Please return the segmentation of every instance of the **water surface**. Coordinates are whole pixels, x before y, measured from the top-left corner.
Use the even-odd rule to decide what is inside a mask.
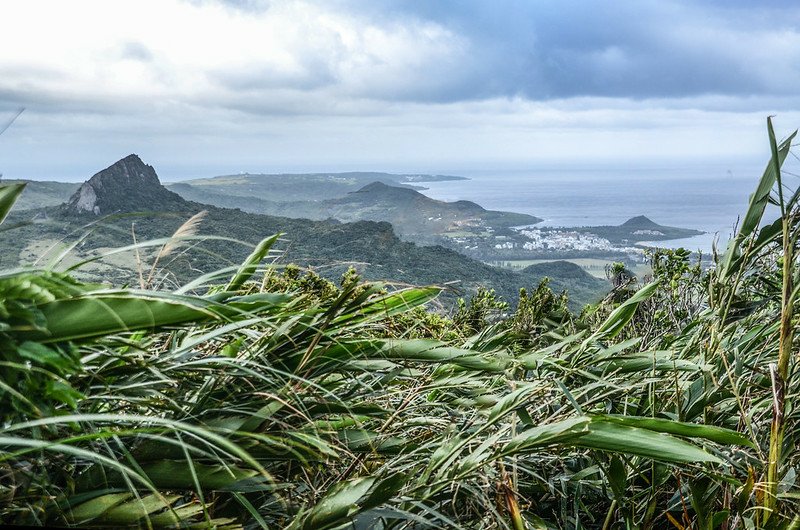
[[[542,169],[510,172],[458,172],[471,180],[425,183],[427,196],[442,200],[471,200],[488,209],[512,211],[531,214],[544,219],[542,226],[565,226],[617,225],[636,215],[645,215],[658,224],[703,230],[706,234],[693,238],[657,243],[661,246],[674,248],[680,246],[709,253],[715,237],[719,238],[722,250],[738,219],[746,210],[749,196],[757,184],[763,168],[682,167],[672,168]]]

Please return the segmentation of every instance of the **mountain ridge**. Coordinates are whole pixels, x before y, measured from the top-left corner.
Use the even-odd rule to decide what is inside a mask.
[[[644,215],[639,215],[631,218],[626,221],[619,226],[624,228],[639,229],[651,229],[656,230],[663,227],[657,223],[656,223]]]
[[[149,211],[182,211],[189,207],[189,202],[176,193],[169,190],[162,185],[153,167],[144,163],[137,154],[131,154],[96,173],[89,179],[83,183],[64,205],[64,212],[80,215],[84,214],[103,215],[120,212]]]
[[[343,222],[352,222],[363,220],[391,222],[399,236],[423,244],[435,243],[444,233],[464,230],[481,231],[485,229],[534,224],[540,222],[540,218],[526,214],[488,210],[476,203],[469,201],[446,202],[433,199],[408,186],[400,186],[380,180],[376,180],[338,197],[299,201],[271,201],[256,197],[243,197],[239,200],[216,192],[203,191],[186,184],[176,184],[171,187],[187,198],[226,207],[236,207],[249,212],[315,220],[336,219]]]
[[[399,239],[391,223],[371,221],[346,222],[316,221],[247,213],[174,198],[160,183],[154,169],[133,154],[99,172],[82,185],[95,191],[95,204],[84,204],[81,210],[76,209],[82,195],[77,191],[66,204],[56,207],[14,212],[14,218],[24,222],[31,216],[41,219],[18,229],[20,237],[8,243],[1,261],[3,265],[16,266],[23,255],[36,258],[28,248],[30,241],[57,241],[84,230],[87,216],[102,216],[113,211],[141,212],[147,215],[136,215],[136,234],[139,241],[169,237],[191,215],[203,210],[208,212],[200,227],[201,233],[216,235],[232,235],[237,241],[254,243],[274,233],[287,234],[278,248],[284,255],[282,261],[316,269],[330,279],[337,279],[349,266],[355,266],[364,279],[422,285],[458,283],[460,295],[468,295],[482,285],[494,289],[507,300],[514,301],[521,287],[533,288],[541,277],[495,268],[441,246],[422,246]],[[190,248],[171,259],[170,271],[178,278],[189,277],[199,271],[216,270],[246,257],[251,247],[233,244],[233,240],[208,239],[197,250]],[[82,260],[97,248],[119,248],[131,244],[131,219],[123,216],[106,216],[102,221],[101,229],[87,233],[80,248],[75,250]],[[117,267],[113,276],[96,276],[92,281],[112,281],[120,283],[135,281],[135,261]],[[166,200],[167,212],[155,212],[160,201],[142,202],[151,195]],[[574,301],[575,308],[601,294],[599,283],[594,294]],[[575,278],[554,278],[553,287],[568,286]],[[457,293],[448,292],[444,298],[452,303]],[[123,205],[112,211],[109,205]]]

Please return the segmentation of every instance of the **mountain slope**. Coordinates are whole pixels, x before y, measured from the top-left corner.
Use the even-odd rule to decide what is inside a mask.
[[[660,225],[645,216],[641,215],[632,218],[617,226],[602,226],[582,227],[576,230],[593,233],[614,243],[632,243],[640,241],[656,241],[685,238],[703,234],[704,232],[698,230]]]
[[[629,219],[620,225],[621,228],[625,228],[633,230],[640,230],[645,229],[654,230],[662,227],[644,215],[640,215]]]
[[[411,188],[387,184],[382,181],[374,181],[342,197],[314,201],[310,200],[283,202],[270,201],[255,196],[241,197],[205,190],[185,184],[175,184],[171,188],[186,198],[225,207],[236,207],[246,211],[296,218],[322,220],[331,218],[346,222],[369,220],[390,222],[400,236],[417,243],[430,243],[449,231],[472,230],[481,232],[488,227],[501,228],[512,226],[534,224],[542,220],[531,215],[487,210],[475,203],[468,201],[445,202],[432,199]]]
[[[206,193],[217,195],[228,195],[244,197],[252,197],[270,202],[316,201],[340,197],[357,190],[376,180],[394,186],[400,186],[412,189],[424,189],[416,184],[431,181],[456,180],[466,180],[462,177],[440,175],[394,174],[375,172],[345,172],[341,173],[276,174],[245,174],[221,176],[210,178],[195,179],[169,185],[168,187],[181,186],[182,190],[189,192],[198,197]],[[254,213],[270,213],[262,211]],[[185,187],[190,186],[191,190]]]
[[[400,235],[421,237],[440,234],[453,230],[457,230],[468,224],[494,228],[537,223],[540,219],[530,215],[507,212],[489,211],[477,204],[469,201],[446,202],[432,199],[415,190],[390,186],[380,182],[374,182],[344,197],[320,202],[318,206],[319,218],[334,218],[343,221],[368,220],[389,221]]]
[[[79,188],[65,205],[65,211],[72,214],[82,214],[105,215],[120,212],[151,211],[184,211],[187,207],[187,202],[177,194],[168,190],[162,186],[153,167],[143,163],[137,155],[131,154],[94,175]]]
[[[559,260],[531,265],[523,269],[521,275],[530,279],[531,284],[544,277],[550,278],[550,287],[554,292],[568,291],[571,302],[596,302],[609,290],[608,282],[591,275],[578,265],[571,262]],[[572,305],[574,309],[578,309],[580,304]]]
[[[368,279],[417,284],[441,284],[456,282],[459,294],[467,295],[481,285],[493,288],[507,300],[514,300],[520,287],[534,287],[538,278],[492,267],[440,246],[424,247],[399,240],[389,223],[366,221],[347,223],[286,218],[254,214],[187,201],[164,189],[151,167],[143,164],[138,158],[128,157],[88,180],[81,189],[90,186],[94,195],[92,209],[87,211],[86,193],[77,192],[66,205],[54,208],[16,212],[15,220],[36,219],[30,225],[20,228],[13,239],[3,241],[4,248],[0,258],[3,266],[15,266],[20,255],[36,257],[28,245],[33,241],[56,241],[63,238],[67,243],[87,235],[76,253],[85,258],[96,248],[116,248],[131,244],[133,224],[138,241],[168,237],[190,216],[202,210],[208,211],[200,226],[200,234],[221,235],[252,243],[274,233],[286,234],[276,247],[284,253],[283,263],[292,262],[304,267],[314,267],[331,279],[337,278],[352,264]],[[250,252],[251,246],[212,239],[173,255],[162,263],[178,278],[194,277],[200,272],[213,270],[238,263]],[[116,283],[137,282],[136,261],[131,255],[126,262],[116,262],[114,271],[102,270],[97,279],[108,278],[110,273]],[[92,224],[91,233],[86,234],[86,218],[124,211],[131,215],[114,215]],[[145,264],[153,258],[151,253],[144,255]],[[154,213],[154,206],[164,209]]]
[[[18,210],[37,208],[60,205],[69,199],[81,185],[77,183],[71,183],[51,181],[18,180],[6,179],[2,179],[0,184],[12,184],[25,182],[26,186],[23,192],[13,207]]]

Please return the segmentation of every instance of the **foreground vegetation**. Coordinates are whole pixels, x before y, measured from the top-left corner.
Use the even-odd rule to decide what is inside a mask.
[[[436,287],[393,288],[346,274],[339,285],[275,260],[274,236],[262,241],[241,266],[206,275],[167,292],[158,267],[192,238],[189,224],[173,240],[142,243],[159,248],[155,263],[141,264],[138,288],[113,289],[79,282],[57,266],[0,273],[0,413],[0,518],[4,523],[149,528],[606,528],[794,528],[800,525],[797,488],[797,376],[794,334],[798,268],[794,255],[798,232],[798,194],[785,194],[780,169],[793,136],[778,145],[769,126],[773,154],[735,237],[709,270],[691,262],[684,251],[663,251],[653,255],[653,281],[638,281],[621,266],[611,270],[614,288],[605,301],[575,317],[545,283],[522,294],[513,312],[484,290],[449,316],[426,310],[439,291]],[[0,187],[0,219],[4,218],[22,187]],[[777,220],[764,224],[762,218],[770,200],[781,208]]]

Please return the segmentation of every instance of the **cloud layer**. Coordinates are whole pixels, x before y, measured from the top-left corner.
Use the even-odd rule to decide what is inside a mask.
[[[283,167],[385,167],[421,170],[535,163],[541,160],[572,160],[577,139],[583,146],[579,157],[608,160],[742,157],[760,154],[758,140],[765,114],[778,112],[789,126],[797,116],[800,69],[800,10],[787,2],[707,2],[630,0],[601,4],[590,0],[420,1],[216,1],[64,2],[30,0],[0,3],[0,18],[6,22],[0,36],[0,115],[26,106],[22,119],[0,139],[0,170],[9,175],[75,177],[137,149],[176,176],[238,169],[267,170]],[[638,145],[635,158],[625,143]]]

